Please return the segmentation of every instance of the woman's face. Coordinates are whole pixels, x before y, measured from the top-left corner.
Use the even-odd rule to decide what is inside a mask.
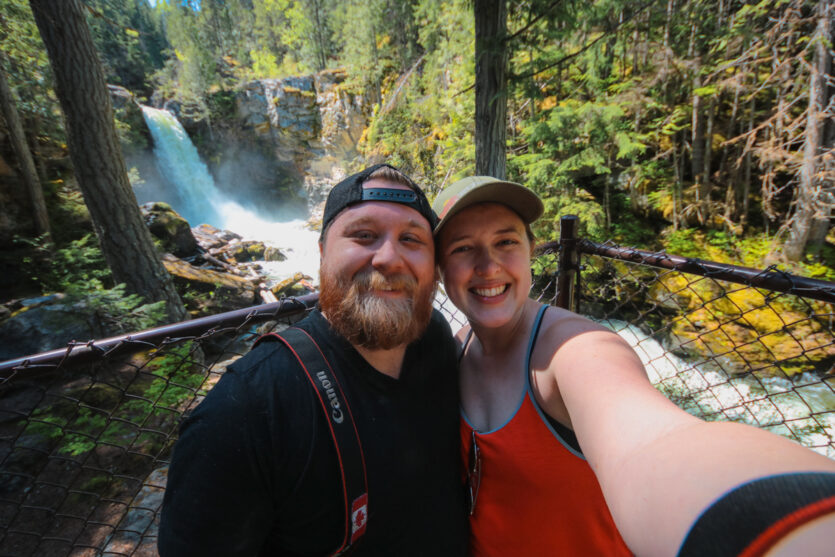
[[[440,269],[446,293],[452,301],[467,317],[473,326],[497,328],[512,322],[519,317],[529,294],[531,283],[530,259],[532,248],[522,220],[515,212],[503,205],[495,203],[483,203],[471,206],[458,213],[444,226],[438,238],[438,249]]]

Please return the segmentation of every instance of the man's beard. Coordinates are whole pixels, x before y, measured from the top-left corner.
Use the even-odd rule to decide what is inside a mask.
[[[322,265],[320,272],[320,291],[319,306],[336,332],[346,338],[351,344],[371,350],[389,349],[402,345],[406,345],[417,339],[425,330],[430,320],[432,309],[431,301],[436,287],[435,282],[420,289],[415,278],[402,275],[387,277],[373,269],[365,270],[350,278],[336,276],[326,265]],[[406,298],[389,298],[375,294],[374,290],[396,289],[407,294]]]

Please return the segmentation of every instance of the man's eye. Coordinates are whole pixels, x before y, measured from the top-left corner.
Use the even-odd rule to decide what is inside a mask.
[[[461,245],[452,249],[450,253],[454,254],[457,253],[464,253],[471,250],[471,247],[466,245]]]
[[[413,235],[406,235],[402,237],[402,241],[412,243],[423,244],[425,243],[422,239],[417,236]]]
[[[375,236],[372,232],[368,231],[357,231],[351,235],[354,239],[365,241],[374,240]]]
[[[499,242],[500,247],[501,246],[509,246],[516,245],[520,242],[519,241],[515,239],[504,239]]]

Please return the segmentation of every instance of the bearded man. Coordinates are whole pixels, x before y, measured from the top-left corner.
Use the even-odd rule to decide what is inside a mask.
[[[389,165],[377,165],[343,180],[332,189],[325,206],[320,243],[320,307],[295,325],[314,340],[337,377],[349,407],[364,458],[367,493],[360,510],[346,508],[345,468],[350,465],[350,451],[340,450],[332,437],[332,428],[342,425],[346,408],[336,399],[327,404],[317,400],[318,391],[291,349],[281,342],[260,342],[248,355],[234,363],[184,423],[173,454],[160,524],[159,547],[160,555],[329,555],[350,550],[352,555],[465,555],[467,538],[466,511],[460,482],[456,351],[447,322],[430,306],[437,280],[432,232],[437,219],[421,190],[410,179]],[[346,521],[365,530],[358,540],[345,532]]]

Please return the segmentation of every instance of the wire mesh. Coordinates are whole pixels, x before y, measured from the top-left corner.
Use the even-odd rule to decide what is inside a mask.
[[[835,341],[832,303],[815,299],[828,296],[819,290],[810,298],[792,292],[807,292],[807,280],[784,273],[775,273],[787,282],[784,293],[751,286],[760,282],[766,272],[752,274],[710,262],[687,259],[689,273],[649,265],[649,261],[662,255],[631,250],[619,259],[583,253],[579,267],[576,310],[615,331],[629,343],[641,359],[653,385],[684,410],[708,420],[738,421],[769,430],[801,443],[829,457],[835,459]],[[541,255],[538,265],[554,267],[555,254]],[[734,281],[717,278],[721,266],[721,275]],[[833,285],[819,281],[827,289]]]
[[[86,359],[61,358],[45,366],[36,358],[22,359],[0,384],[0,555],[26,556],[103,555],[156,555],[156,536],[169,459],[182,416],[197,405],[235,359],[247,352],[257,335],[284,327],[303,313],[261,324],[250,318],[229,326],[222,315],[202,330],[183,335],[173,333],[151,340],[122,339],[117,346],[130,350],[96,349],[97,343],[86,343]],[[642,358],[653,385],[686,410],[709,420],[732,420],[753,424],[798,441],[835,459],[835,344],[832,303],[788,292],[776,292],[716,278],[708,267],[702,275],[655,267],[633,254],[626,260],[586,254],[580,259],[576,310],[619,332]],[[541,253],[532,263],[532,296],[547,304],[556,301],[559,273],[558,252],[552,249]],[[467,322],[440,289],[434,302],[456,332]]]
[[[49,368],[20,366],[0,386],[0,555],[26,556],[103,555],[156,555],[156,538],[160,508],[167,478],[167,466],[181,417],[197,405],[234,360],[245,353],[259,335],[285,327],[291,321],[301,317],[297,311],[295,316],[260,324],[247,320],[237,326],[213,328],[194,336],[181,336],[139,346],[133,342],[134,354],[118,355],[119,351],[99,352],[99,358],[89,363],[73,364],[71,359]]]

